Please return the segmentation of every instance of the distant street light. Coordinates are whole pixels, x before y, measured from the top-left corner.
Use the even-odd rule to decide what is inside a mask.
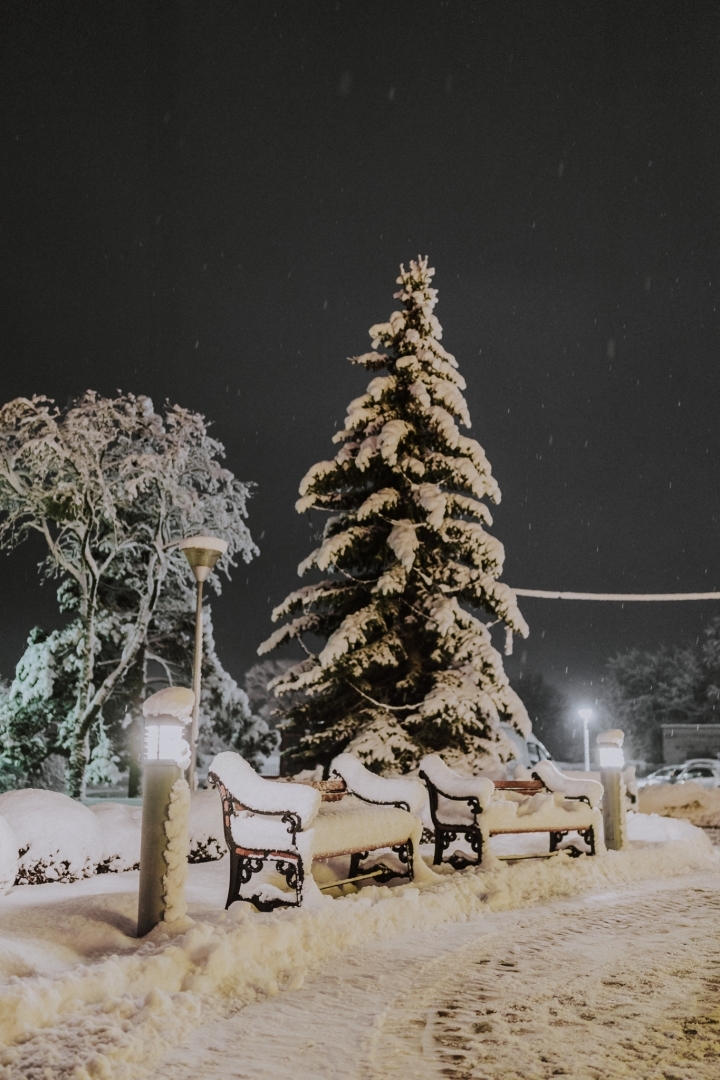
[[[590,721],[593,717],[593,710],[586,708],[578,710],[578,714],[583,722],[584,758],[584,768],[585,772],[590,772],[590,757],[589,734],[588,726]]]
[[[226,552],[228,545],[227,540],[206,536],[193,536],[181,540],[178,546],[183,551],[196,579],[197,589],[193,689],[195,696],[193,709],[190,742],[191,757],[187,779],[191,792],[197,788],[197,769],[196,765],[201,681],[202,647],[202,604],[203,584],[221,556]]]

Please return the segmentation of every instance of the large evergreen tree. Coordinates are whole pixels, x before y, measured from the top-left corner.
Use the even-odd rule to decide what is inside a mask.
[[[504,673],[501,656],[492,645],[490,624],[504,622],[508,637],[529,632],[510,588],[499,582],[504,556],[503,546],[485,530],[492,520],[483,498],[498,502],[500,494],[481,445],[460,433],[457,422],[471,426],[457,362],[440,344],[442,330],[433,312],[437,300],[426,258],[417,260],[399,276],[401,308],[370,331],[374,351],[352,360],[376,374],[364,395],[350,403],[344,429],[334,436],[341,447],[333,460],[317,463],[301,482],[298,512],[315,509],[328,513],[320,546],[298,567],[301,575],[314,568],[330,575],[291,594],[273,613],[273,620],[294,616],[260,647],[260,654],[295,638],[303,645],[307,657],[275,681],[275,694],[288,696],[287,723],[292,767],[327,761],[343,749],[356,753],[376,771],[403,771],[413,767],[425,752],[440,750],[459,767],[471,768],[512,755],[498,725],[503,717],[521,731],[529,730],[528,716]],[[317,655],[303,639],[326,641]]]

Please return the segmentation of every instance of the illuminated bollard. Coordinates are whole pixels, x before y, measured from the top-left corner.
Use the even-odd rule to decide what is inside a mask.
[[[151,696],[143,705],[145,720],[145,762],[143,778],[143,803],[137,937],[143,937],[164,918],[166,906],[164,878],[168,870],[165,855],[168,845],[166,825],[173,786],[180,778],[189,761],[189,745],[182,735],[191,718],[195,697],[192,690],[179,687],[169,687]]]
[[[624,802],[624,787],[622,777],[624,758],[622,747],[624,739],[624,732],[618,729],[611,729],[599,734],[596,739],[597,743],[602,784],[604,789],[602,803],[605,844],[608,849],[619,850],[626,844],[626,814]]]

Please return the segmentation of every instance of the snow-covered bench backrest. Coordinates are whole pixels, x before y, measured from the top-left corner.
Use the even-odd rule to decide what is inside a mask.
[[[420,771],[426,775],[430,783],[442,794],[458,798],[477,798],[482,808],[487,805],[495,789],[493,781],[485,777],[464,777],[451,770],[439,755],[433,754],[424,757],[420,763]]]
[[[302,830],[310,826],[318,811],[322,798],[319,791],[307,785],[291,783],[277,783],[262,777],[236,752],[226,751],[217,755],[209,766],[209,774],[214,774],[234,798],[249,810],[263,814],[281,814],[289,812],[298,816]]]
[[[591,807],[596,807],[603,795],[603,785],[595,780],[585,780],[566,776],[550,760],[541,760],[533,767],[532,771],[542,782],[549,791],[561,793],[571,798],[586,798]]]
[[[384,778],[368,770],[357,757],[347,752],[336,757],[332,762],[330,768],[330,776],[334,774],[344,779],[349,792],[368,802],[388,805],[403,804],[408,807],[411,813],[417,813],[425,803],[426,793],[424,786],[421,782],[410,778]]]

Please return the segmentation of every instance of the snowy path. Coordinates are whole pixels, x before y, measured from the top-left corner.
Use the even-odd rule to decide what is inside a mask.
[[[720,872],[706,872],[489,916],[479,920],[437,928],[428,936],[416,932],[345,955],[311,976],[302,988],[243,1008],[234,1017],[205,1025],[153,1071],[158,1080],[271,1080],[284,1075],[296,1080],[325,1077],[335,1080],[441,1080],[540,1080],[562,1074],[577,1080],[715,1080],[720,1074]]]

